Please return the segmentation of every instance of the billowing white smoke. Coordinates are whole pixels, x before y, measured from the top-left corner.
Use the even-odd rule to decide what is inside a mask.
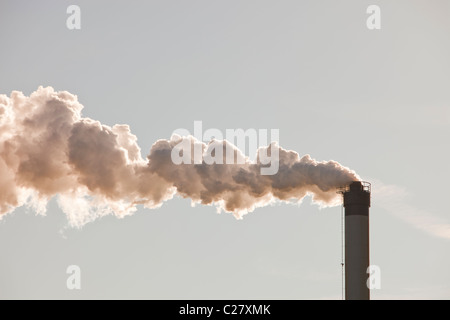
[[[341,200],[335,189],[359,178],[354,172],[334,161],[318,162],[307,155],[301,158],[296,152],[285,150],[272,143],[266,151],[271,152],[272,148],[279,148],[279,169],[276,175],[260,175],[262,165],[258,159],[253,163],[247,157],[244,164],[187,164],[175,165],[171,159],[172,149],[180,143],[181,139],[188,139],[190,143],[201,143],[191,136],[187,137],[174,136],[169,140],[158,140],[152,147],[146,161],[142,157],[136,138],[127,125],[106,126],[97,121],[81,116],[82,105],[77,101],[77,97],[67,92],[55,92],[52,87],[40,88],[27,98],[21,92],[13,91],[10,97],[0,94],[0,218],[21,205],[31,206],[39,213],[44,213],[48,201],[55,195],[61,208],[67,215],[71,225],[80,226],[100,216],[111,214],[121,217],[136,212],[136,205],[141,204],[148,208],[155,208],[178,193],[181,197],[191,198],[194,203],[212,204],[240,218],[246,213],[277,200],[299,201],[309,194],[319,205],[337,205]],[[212,140],[210,144],[222,143],[224,147],[229,142]],[[203,149],[207,151],[208,145],[203,144]],[[244,156],[236,149],[237,156]]]

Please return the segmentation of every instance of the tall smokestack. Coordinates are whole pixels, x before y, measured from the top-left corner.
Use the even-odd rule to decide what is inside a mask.
[[[370,300],[370,291],[366,284],[368,276],[367,271],[369,264],[369,218],[370,196],[371,192],[370,188],[370,184],[365,182],[356,181],[351,183],[349,187],[343,194],[344,198],[345,216],[345,292],[346,300]]]

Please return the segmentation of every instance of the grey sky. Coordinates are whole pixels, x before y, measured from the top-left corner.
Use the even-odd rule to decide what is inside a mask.
[[[85,108],[82,114],[107,124],[126,123],[137,136],[144,156],[158,138],[168,138],[176,128],[193,129],[194,120],[202,120],[205,128],[280,128],[280,145],[320,160],[333,159],[354,170],[365,179],[375,182],[371,215],[371,262],[381,267],[383,288],[372,292],[372,298],[450,298],[450,240],[428,225],[448,226],[450,220],[448,207],[450,98],[450,26],[448,1],[205,1],[76,1],[81,8],[82,29],[76,32],[66,29],[66,9],[73,1],[6,1],[0,3],[0,92],[9,95],[12,90],[19,90],[28,95],[42,85],[76,94]],[[0,298],[268,298],[340,298],[340,207],[320,209],[306,199],[302,206],[279,205],[258,209],[239,222],[229,214],[216,215],[214,207],[190,206],[189,200],[175,199],[154,210],[140,209],[135,215],[122,219],[107,217],[86,225],[82,230],[67,229],[65,217],[54,201],[50,203],[46,217],[36,216],[30,210],[20,209],[0,221]],[[370,32],[366,27],[366,7],[371,4],[380,5],[382,15],[382,30]],[[82,271],[82,291],[69,291],[66,287],[66,266],[78,264]]]

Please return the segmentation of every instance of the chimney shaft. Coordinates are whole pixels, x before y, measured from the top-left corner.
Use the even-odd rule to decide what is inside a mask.
[[[346,300],[370,300],[370,291],[367,285],[367,281],[368,277],[367,270],[369,266],[369,218],[370,196],[371,192],[370,188],[370,184],[357,181],[351,183],[349,189],[343,192],[345,212],[345,294]]]

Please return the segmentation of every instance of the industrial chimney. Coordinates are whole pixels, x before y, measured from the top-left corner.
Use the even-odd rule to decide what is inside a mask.
[[[367,285],[367,281],[368,277],[367,270],[369,266],[369,213],[371,189],[370,184],[366,182],[354,181],[343,193],[343,202],[345,209],[345,296],[346,300],[370,300],[370,291]]]

